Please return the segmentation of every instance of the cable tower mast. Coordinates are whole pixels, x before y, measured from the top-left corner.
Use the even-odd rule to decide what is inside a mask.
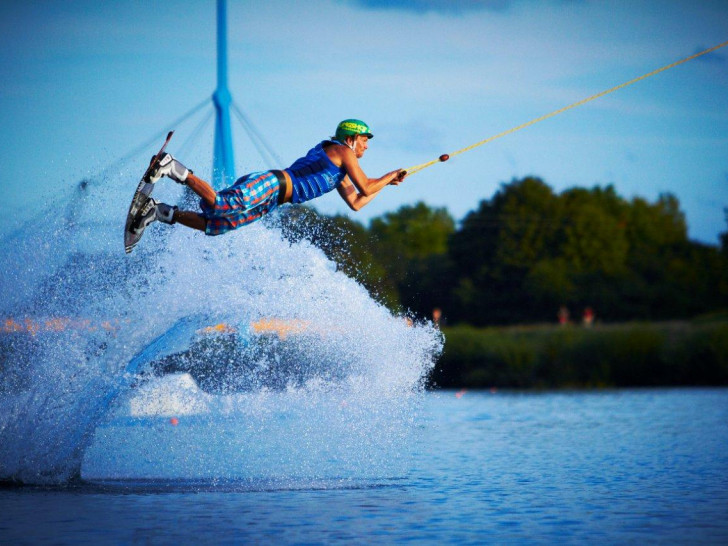
[[[228,87],[227,62],[227,12],[225,0],[217,0],[217,88],[212,97],[216,115],[212,185],[217,191],[233,183],[235,179],[235,174],[230,117],[230,106],[232,99]]]

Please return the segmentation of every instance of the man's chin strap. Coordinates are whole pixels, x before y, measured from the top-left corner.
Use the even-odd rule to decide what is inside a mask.
[[[356,153],[356,150],[357,140],[355,137],[353,143],[348,145],[351,150],[355,153]]]

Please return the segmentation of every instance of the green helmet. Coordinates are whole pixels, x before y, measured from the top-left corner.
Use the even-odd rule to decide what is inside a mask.
[[[369,138],[373,138],[368,125],[363,121],[356,119],[347,119],[338,124],[334,139],[344,142],[346,138],[350,136],[363,135],[367,136]]]

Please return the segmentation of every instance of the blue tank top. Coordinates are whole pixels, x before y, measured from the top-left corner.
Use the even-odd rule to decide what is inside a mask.
[[[342,144],[337,141],[322,141],[303,157],[297,160],[286,170],[289,174],[292,182],[292,203],[302,203],[318,197],[335,189],[347,174],[344,167],[337,167],[328,157],[324,149],[324,144]]]

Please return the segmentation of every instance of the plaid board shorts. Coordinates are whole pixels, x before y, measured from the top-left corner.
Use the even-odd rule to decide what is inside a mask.
[[[203,216],[206,220],[205,234],[210,235],[219,235],[256,221],[273,210],[278,206],[279,182],[275,174],[271,171],[249,173],[236,181],[235,184],[217,193],[214,206],[211,206],[201,199],[200,204]]]

